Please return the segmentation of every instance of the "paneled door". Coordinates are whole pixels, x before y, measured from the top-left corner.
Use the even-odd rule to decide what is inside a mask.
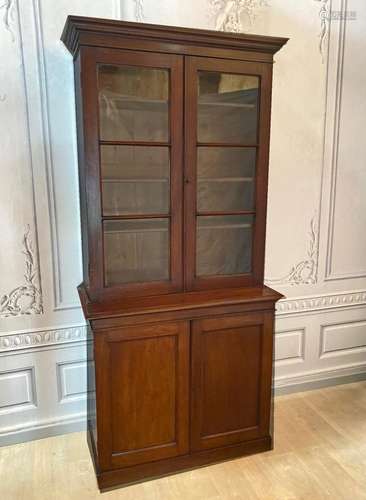
[[[192,340],[192,377],[191,436],[191,449],[195,451],[235,444],[261,437],[265,437],[268,432],[271,389],[272,365],[272,313],[249,313],[244,315],[220,317],[193,321]]]
[[[100,453],[100,465],[102,469],[117,468],[168,458],[187,453],[189,448],[189,327],[188,322],[169,322],[151,325],[124,327],[104,332],[99,332],[96,336],[96,382],[98,413],[98,438]]]
[[[185,205],[186,245],[185,249],[186,263],[185,277],[187,289],[201,289],[225,286],[243,286],[261,281],[264,255],[264,240],[266,205],[266,189],[268,151],[271,66],[246,62],[194,57],[187,57],[186,61],[185,88]]]
[[[182,158],[183,60],[181,56],[108,49],[86,49],[83,53],[82,67],[90,77],[83,93],[83,101],[86,137],[86,163],[88,170],[87,202],[89,217],[89,262],[91,289],[104,290],[103,294],[116,295],[126,290],[131,295],[165,293],[182,289]]]

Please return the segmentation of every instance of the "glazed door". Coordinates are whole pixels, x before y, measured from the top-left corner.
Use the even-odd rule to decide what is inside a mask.
[[[182,289],[182,148],[183,58],[179,56],[108,49],[92,49],[84,48],[82,54],[82,74],[86,165],[88,170],[86,179],[89,233],[89,265],[90,289],[108,295],[116,295],[125,292],[131,295],[165,293]]]
[[[185,276],[187,290],[249,285],[263,281],[268,151],[269,139],[271,65],[198,57],[186,57],[185,90],[185,255],[186,259]]]
[[[189,422],[188,418],[189,404],[189,328],[187,322],[177,322],[141,326],[125,327],[97,333],[95,358],[96,372],[98,443],[100,466],[102,470],[123,467],[168,458],[187,453],[189,448],[188,436]]]
[[[205,319],[193,321],[192,340],[192,379],[191,436],[191,449],[195,451],[229,445],[269,435],[269,428],[271,397],[272,357],[272,313],[251,313],[244,315]]]

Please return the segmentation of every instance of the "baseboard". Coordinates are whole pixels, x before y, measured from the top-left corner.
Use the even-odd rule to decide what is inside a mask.
[[[350,383],[366,380],[366,365],[357,365],[329,370],[318,371],[314,373],[306,373],[291,377],[292,376],[275,379],[274,386],[274,392],[275,396],[318,389],[326,387]]]
[[[86,414],[79,414],[57,419],[51,419],[38,422],[34,422],[0,431],[0,446],[6,446],[28,441],[36,440],[73,432],[77,432],[86,430]]]

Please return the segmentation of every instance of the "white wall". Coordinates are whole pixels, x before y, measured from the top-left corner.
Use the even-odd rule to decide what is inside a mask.
[[[0,133],[2,181],[0,185],[1,223],[0,274],[0,444],[80,427],[84,423],[85,405],[86,331],[75,288],[81,279],[81,261],[77,177],[75,120],[72,58],[59,40],[67,14],[119,18],[167,24],[249,31],[261,34],[289,36],[292,40],[275,56],[266,265],[266,282],[287,296],[278,306],[276,325],[276,388],[283,391],[366,376],[366,195],[365,142],[366,113],[364,95],[366,80],[366,6],[362,0],[276,0],[241,2],[234,0],[188,0],[184,2],[163,0],[57,0],[4,0],[0,5]],[[331,8],[335,17],[338,11],[356,11],[356,20],[327,20]]]

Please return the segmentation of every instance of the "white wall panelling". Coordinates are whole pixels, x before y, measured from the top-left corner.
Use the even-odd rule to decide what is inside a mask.
[[[52,239],[54,306],[55,310],[79,308],[75,286],[81,279],[81,260],[80,233],[78,215],[77,172],[75,168],[77,155],[76,144],[75,108],[73,86],[73,69],[70,63],[70,58],[56,33],[61,34],[66,16],[70,11],[70,2],[66,0],[55,3],[43,0],[33,0],[37,40],[37,57],[39,64],[39,83],[41,91],[43,134],[42,141],[45,146],[46,165],[47,169],[50,223]],[[118,6],[115,2],[103,2],[103,6],[95,2],[79,1],[72,5],[72,14],[86,14],[94,16],[113,17]]]
[[[85,378],[80,377],[81,371],[81,363],[86,365],[86,341],[77,341],[63,344],[33,347],[0,353],[0,389],[1,393],[0,404],[0,444],[5,444],[25,439],[33,439],[59,432],[66,429],[79,429],[85,424],[86,396]],[[73,367],[76,380],[70,379]],[[76,369],[80,365],[79,371]]]
[[[0,317],[42,314],[42,290],[39,266],[38,227],[35,203],[36,193],[34,165],[30,132],[29,95],[26,79],[24,41],[23,27],[20,21],[18,1],[10,0],[2,5],[3,13],[0,43],[1,100],[0,105],[1,118],[0,125],[0,136],[2,160],[5,170],[0,187],[1,209],[5,224],[1,225],[0,261],[6,269],[2,274],[0,294]]]
[[[15,411],[21,411],[30,407],[35,408],[37,404],[36,399],[36,387],[34,373],[34,366],[20,370],[11,370],[3,372],[0,372],[0,413],[9,415]]]
[[[275,340],[275,360],[277,367],[285,364],[302,362],[304,359],[305,335],[306,329],[302,328],[303,329],[294,330],[276,331]]]
[[[321,358],[332,356],[341,356],[345,354],[356,353],[366,353],[366,321],[355,321],[353,322],[343,322],[338,324],[322,325],[321,330],[320,355]]]
[[[85,424],[86,388],[86,329],[75,288],[81,278],[80,235],[78,210],[75,115],[72,58],[59,40],[67,14],[115,18],[194,27],[229,29],[290,37],[289,44],[275,56],[274,75],[265,281],[287,296],[277,307],[275,349],[275,388],[280,392],[366,377],[366,270],[365,197],[362,190],[366,184],[364,164],[366,153],[364,137],[366,111],[364,107],[366,6],[362,0],[255,0],[188,0],[184,2],[167,0],[60,0],[54,3],[47,0],[0,0],[0,114],[0,128],[2,181],[0,189],[2,243],[0,247],[0,444],[38,437],[81,427]],[[351,20],[344,14],[355,10],[356,20]]]
[[[365,54],[366,46],[365,31],[366,3],[361,0],[344,0],[338,4],[339,10],[342,14],[340,21],[331,23],[330,38],[330,53],[328,75],[327,111],[329,117],[326,128],[325,159],[328,170],[329,181],[327,185],[328,218],[327,229],[328,227],[325,279],[331,281],[358,278],[366,278],[366,239],[364,231],[366,224],[366,203],[364,193],[366,182],[366,171],[364,167],[366,152],[366,146],[363,135],[366,124],[366,106],[363,96],[363,90],[366,84]],[[355,63],[356,54],[360,55],[362,60],[361,65]]]
[[[87,395],[86,389],[87,385],[86,377],[87,369],[87,365],[90,361],[81,360],[77,361],[58,363],[56,368],[58,381],[59,400],[61,403],[80,400],[85,400]]]

